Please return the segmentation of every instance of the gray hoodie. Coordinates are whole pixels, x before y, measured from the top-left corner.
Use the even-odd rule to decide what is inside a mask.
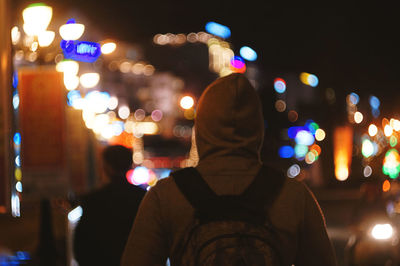
[[[243,74],[232,74],[215,81],[208,86],[200,98],[198,103],[195,121],[195,132],[199,161],[196,167],[213,191],[218,195],[241,194],[253,180],[261,167],[260,154],[264,132],[262,109],[257,93]],[[176,258],[180,243],[185,233],[192,224],[194,217],[194,210],[178,189],[173,179],[169,177],[160,181],[152,188],[147,193],[141,204],[123,254],[121,265],[128,266],[165,265],[166,259],[170,257],[171,265],[177,265]],[[326,227],[322,212],[312,192],[302,183],[292,179],[287,179],[274,203],[267,212],[272,223],[278,231],[280,242],[283,247],[284,265],[311,265],[325,266],[336,265],[336,260],[334,252],[326,231]],[[266,178],[277,178],[272,175]]]

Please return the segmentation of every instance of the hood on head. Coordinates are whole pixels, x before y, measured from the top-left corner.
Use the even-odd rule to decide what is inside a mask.
[[[209,85],[202,94],[199,100],[196,112],[195,125],[195,132],[197,148],[200,162],[205,159],[213,159],[217,157],[238,156],[250,159],[260,160],[260,151],[262,144],[264,133],[264,124],[261,103],[258,95],[254,88],[243,74],[236,73],[218,79]]]

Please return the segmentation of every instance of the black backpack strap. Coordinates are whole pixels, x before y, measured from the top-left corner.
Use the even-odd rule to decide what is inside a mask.
[[[176,171],[171,174],[176,184],[185,197],[196,210],[206,210],[209,206],[204,204],[212,201],[218,201],[218,196],[211,189],[201,176],[199,172],[195,168],[191,167],[187,167]]]
[[[258,207],[269,207],[273,202],[276,198],[280,192],[285,180],[285,177],[282,172],[280,172],[272,168],[263,165],[260,169],[258,173],[255,177],[253,181],[248,187],[241,195],[242,200],[249,202],[253,204]]]

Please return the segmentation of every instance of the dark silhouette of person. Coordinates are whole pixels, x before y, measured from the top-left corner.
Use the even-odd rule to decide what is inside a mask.
[[[204,90],[198,102],[194,128],[198,163],[195,168],[213,192],[218,195],[240,195],[245,191],[264,167],[260,155],[264,134],[264,121],[261,102],[257,93],[245,75],[236,73],[217,79]],[[137,265],[144,266],[164,265],[169,257],[171,265],[182,265],[180,258],[183,242],[195,220],[195,210],[178,187],[173,175],[161,180],[149,190],[141,204],[122,257],[121,266]],[[279,191],[275,190],[270,194],[279,193],[270,208],[262,208],[277,234],[278,242],[283,248],[282,253],[283,265],[310,266],[332,266],[337,265],[335,252],[327,234],[325,220],[321,209],[311,190],[301,181],[284,177],[274,169],[261,177],[267,180],[276,180],[282,178],[284,182]],[[265,186],[265,194],[269,194],[270,187]]]
[[[145,190],[141,188],[128,183],[125,174],[132,166],[132,150],[120,145],[106,146],[102,153],[103,168],[105,175],[109,180],[109,183],[102,187],[83,196],[80,201],[83,212],[74,234],[74,252],[75,258],[80,266],[91,265],[105,265],[109,266],[120,265],[120,259],[140,203],[145,194]]]

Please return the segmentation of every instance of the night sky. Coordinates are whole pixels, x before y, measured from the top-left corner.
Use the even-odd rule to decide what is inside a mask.
[[[153,36],[158,33],[185,33],[203,31],[207,21],[214,21],[230,27],[232,35],[229,40],[237,50],[244,45],[248,45],[259,53],[258,64],[269,73],[299,72],[303,71],[318,74],[321,86],[333,87],[339,90],[352,90],[367,91],[389,100],[393,99],[390,94],[396,93],[399,88],[398,64],[399,60],[399,34],[400,18],[396,7],[382,4],[369,5],[364,2],[362,6],[349,1],[344,5],[329,5],[325,4],[318,6],[305,2],[295,5],[281,1],[277,3],[251,0],[237,2],[233,1],[139,1],[71,0],[67,1],[51,0],[45,2],[62,12],[65,7],[78,9],[110,36],[125,41],[150,45]],[[31,3],[21,0],[17,0],[14,5],[19,6]]]

